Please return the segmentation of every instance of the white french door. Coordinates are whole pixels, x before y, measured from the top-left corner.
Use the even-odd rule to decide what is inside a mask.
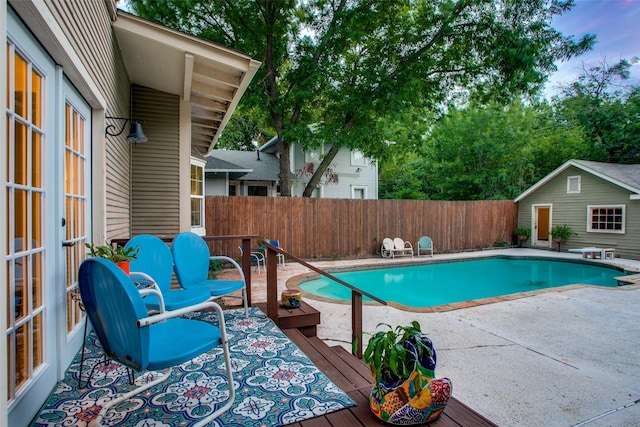
[[[88,242],[90,202],[90,108],[70,84],[65,80],[63,87],[64,95],[64,112],[63,125],[64,131],[63,190],[60,194],[63,198],[61,218],[62,230],[61,242],[63,257],[59,270],[62,276],[59,283],[64,283],[64,298],[66,305],[66,310],[60,312],[59,338],[61,348],[59,366],[61,376],[81,345],[83,337],[81,326],[85,323],[85,316],[76,297],[79,264],[86,258],[85,242]]]
[[[7,20],[7,105],[6,112],[7,134],[6,149],[7,175],[5,181],[7,204],[7,218],[5,229],[8,250],[5,257],[7,276],[6,329],[7,358],[8,426],[27,425],[51,392],[81,343],[83,315],[69,296],[76,285],[77,268],[84,256],[84,243],[88,230],[90,162],[89,158],[90,110],[86,103],[66,81],[62,72],[8,7]]]
[[[8,212],[6,228],[7,248],[7,331],[8,391],[9,425],[25,425],[57,382],[56,352],[56,325],[52,303],[55,299],[54,279],[55,256],[49,222],[44,219],[56,206],[49,194],[52,177],[47,170],[56,167],[48,162],[56,156],[52,141],[55,131],[55,97],[55,64],[33,39],[12,13],[8,13],[7,66],[7,142],[6,147],[7,169],[6,185]]]

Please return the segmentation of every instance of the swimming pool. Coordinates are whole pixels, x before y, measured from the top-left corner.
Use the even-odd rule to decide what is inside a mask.
[[[534,257],[530,258],[502,256],[478,259],[429,263],[429,264],[332,273],[336,277],[385,301],[412,308],[422,308],[534,291],[547,288],[578,284],[616,287],[617,283],[614,277],[621,275],[624,270],[612,265]],[[332,300],[349,301],[351,297],[351,290],[323,277],[299,284],[300,289],[305,293]]]

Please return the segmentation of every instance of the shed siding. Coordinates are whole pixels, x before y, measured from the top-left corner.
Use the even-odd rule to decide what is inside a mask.
[[[539,204],[552,204],[551,226],[567,224],[576,234],[565,243],[566,248],[578,248],[591,246],[616,248],[617,255],[625,258],[640,259],[640,206],[640,201],[630,199],[630,192],[618,186],[575,167],[571,167],[564,171],[526,198],[519,202],[518,213],[518,227],[530,227],[532,223],[532,205]],[[587,232],[587,209],[589,205],[625,205],[626,213],[625,234],[591,232]],[[567,180],[568,176],[581,176],[581,192],[574,194],[567,193]]]
[[[46,0],[47,6],[58,22],[76,53],[81,59],[89,74],[103,96],[107,105],[99,107],[105,108],[105,114],[109,116],[128,117],[129,93],[129,83],[121,55],[111,53],[118,52],[117,43],[111,27],[111,20],[107,7],[97,7],[94,1],[60,1]],[[130,146],[124,141],[125,134],[118,137],[105,137],[105,176],[100,176],[101,171],[94,171],[94,179],[105,179],[106,212],[102,213],[106,218],[106,235],[107,239],[129,237],[130,221],[129,211],[130,189],[129,182]]]
[[[148,138],[146,143],[132,144],[132,207],[131,211],[132,235],[145,233],[170,236],[179,233],[180,213],[179,163],[175,160],[179,158],[179,100],[178,96],[135,85],[132,87],[133,101],[133,117],[144,121],[143,131]]]

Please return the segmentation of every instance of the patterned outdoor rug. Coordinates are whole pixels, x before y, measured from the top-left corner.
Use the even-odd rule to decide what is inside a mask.
[[[284,334],[280,329],[257,308],[250,308],[250,318],[244,319],[244,310],[225,310],[225,315],[236,393],[234,404],[228,411],[212,422],[209,426],[280,426],[325,414],[355,405],[354,401],[328,379]],[[218,347],[173,369],[168,380],[121,403],[107,413],[103,421],[107,425],[130,426],[188,426],[215,410],[228,397],[222,349]],[[81,357],[78,353],[66,373],[64,380],[58,383],[31,426],[87,426],[97,415],[103,404],[129,389],[126,369],[113,362],[107,366],[96,368],[89,387],[78,389],[78,374]],[[88,336],[83,373],[83,386],[93,365],[103,360],[102,352],[94,333]],[[191,317],[204,319],[216,317],[214,313],[198,313]]]

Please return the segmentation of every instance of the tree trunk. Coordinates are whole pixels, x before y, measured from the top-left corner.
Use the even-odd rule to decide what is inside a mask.
[[[280,197],[290,197],[291,195],[290,163],[290,144],[284,140],[280,137],[278,142],[279,146],[279,155],[280,153],[279,165]]]
[[[334,159],[338,152],[341,147],[338,144],[334,143],[329,151],[325,155],[322,161],[315,171],[310,180],[307,184],[305,188],[303,193],[303,197],[311,197],[314,190],[318,185],[323,175],[327,169]]]

